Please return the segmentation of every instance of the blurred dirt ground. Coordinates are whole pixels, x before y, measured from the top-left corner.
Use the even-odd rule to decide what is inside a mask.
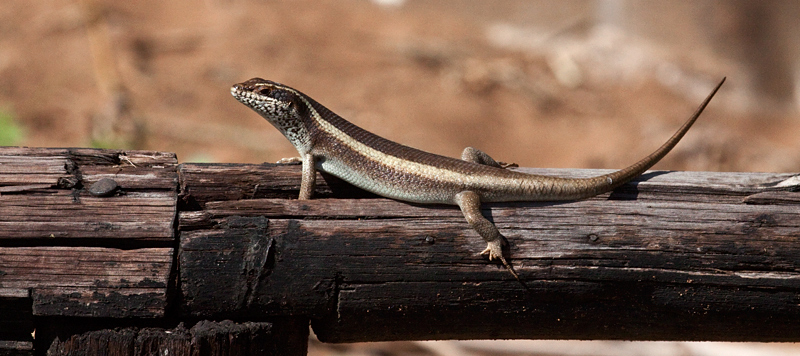
[[[23,129],[4,144],[53,147],[94,146],[146,149],[176,152],[180,161],[261,163],[295,155],[294,149],[269,124],[229,96],[230,85],[257,76],[294,86],[363,128],[407,145],[450,156],[458,156],[465,146],[475,146],[504,161],[542,167],[621,168],[654,150],[686,119],[718,80],[727,75],[728,81],[697,124],[657,169],[800,172],[800,119],[797,105],[764,101],[747,89],[752,76],[736,61],[711,44],[715,37],[703,32],[726,24],[725,12],[707,13],[693,1],[639,2],[627,13],[629,26],[617,29],[618,14],[598,1],[451,1],[282,0],[130,1],[55,0],[49,1],[4,0],[0,5],[0,117],[9,116]],[[312,355],[430,355],[438,352],[416,343],[391,343],[377,351],[368,346],[355,347],[312,344]],[[0,119],[0,131],[13,129]]]
[[[669,136],[723,75],[729,80],[695,128],[658,169],[748,171],[797,171],[800,166],[797,110],[743,110],[748,99],[740,94],[744,79],[737,66],[704,46],[691,5],[676,1],[666,7],[669,30],[684,37],[656,43],[631,33],[594,26],[596,8],[590,1],[535,2],[517,1],[410,1],[401,6],[381,6],[365,1],[153,1],[122,2],[5,0],[0,7],[0,104],[27,132],[18,144],[33,146],[116,146],[177,152],[180,161],[263,162],[294,155],[292,147],[267,123],[231,98],[227,90],[234,83],[258,76],[294,86],[366,129],[408,145],[456,157],[465,146],[475,146],[501,159],[525,166],[607,168],[621,167],[650,152]]]

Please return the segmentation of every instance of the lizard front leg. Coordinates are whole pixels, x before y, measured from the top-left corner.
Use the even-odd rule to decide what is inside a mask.
[[[514,163],[510,163],[500,162],[495,160],[490,156],[484,152],[478,149],[471,147],[466,147],[462,152],[461,158],[462,160],[489,166],[500,168],[505,168],[518,167],[518,165]]]
[[[455,196],[455,200],[462,212],[465,218],[470,225],[487,243],[487,248],[480,253],[483,255],[488,255],[490,261],[496,258],[501,260],[503,264],[518,281],[519,277],[510,264],[508,263],[503,255],[502,247],[507,243],[494,224],[484,217],[480,210],[481,203],[479,195],[472,191],[464,191],[459,193]]]
[[[308,152],[301,157],[302,165],[301,185],[298,200],[309,200],[314,192],[316,183],[316,174],[315,159],[313,155]]]

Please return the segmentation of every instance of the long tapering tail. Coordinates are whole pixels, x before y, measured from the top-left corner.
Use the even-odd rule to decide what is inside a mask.
[[[690,118],[660,147],[654,152],[628,167],[606,175],[590,178],[583,182],[584,188],[588,188],[584,197],[588,197],[610,191],[624,184],[643,173],[648,169],[654,165],[668,153],[682,138],[691,127],[703,111],[725,81],[724,77],[704,100]]]

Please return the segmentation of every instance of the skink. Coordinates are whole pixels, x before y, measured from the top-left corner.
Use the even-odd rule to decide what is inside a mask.
[[[584,199],[613,190],[643,173],[668,153],[691,127],[724,82],[724,77],[689,119],[657,150],[629,167],[612,173],[590,178],[567,178],[527,174],[511,170],[482,151],[469,147],[463,151],[461,160],[422,151],[382,138],[347,121],[301,92],[282,84],[259,78],[254,78],[231,87],[231,93],[236,99],[261,115],[282,133],[298,151],[302,165],[302,177],[299,199],[310,199],[314,190],[317,170],[328,173],[360,188],[388,198],[417,203],[458,205],[470,226],[487,242],[487,248],[480,253],[488,256],[490,260],[499,259],[515,278],[519,277],[503,255],[503,247],[507,242],[495,226],[481,214],[481,202],[538,201],[555,201]]]

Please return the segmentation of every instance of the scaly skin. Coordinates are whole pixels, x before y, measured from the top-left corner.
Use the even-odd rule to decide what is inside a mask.
[[[566,178],[527,174],[505,169],[506,165],[497,162],[483,152],[470,147],[465,149],[461,160],[437,155],[405,146],[370,133],[345,120],[304,94],[287,86],[259,78],[254,78],[232,87],[231,92],[235,98],[258,113],[284,134],[297,150],[303,165],[300,199],[310,199],[315,186],[314,177],[317,170],[334,175],[351,184],[384,197],[418,203],[459,205],[468,223],[484,238],[488,245],[482,254],[488,254],[490,260],[498,258],[517,279],[520,279],[503,255],[502,247],[507,242],[494,225],[480,213],[481,202],[578,200],[608,192],[642,174],[667,154],[680,140],[696,120],[723,83],[724,78],[705,99],[696,111],[678,130],[672,137],[654,152],[627,168],[608,174],[590,178]]]

